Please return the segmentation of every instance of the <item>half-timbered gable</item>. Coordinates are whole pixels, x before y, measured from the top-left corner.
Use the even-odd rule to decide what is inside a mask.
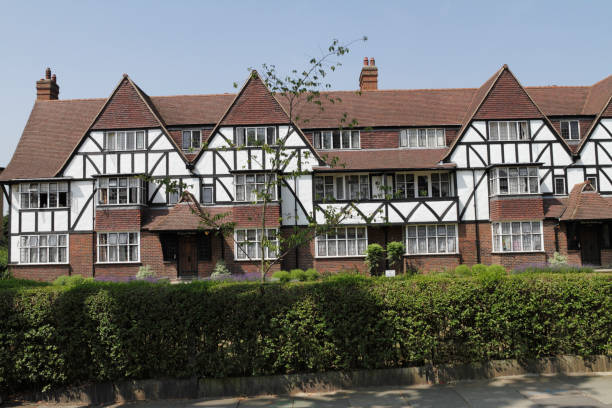
[[[298,123],[287,114],[290,107],[281,96],[272,94],[254,70],[237,94],[149,96],[125,74],[107,99],[59,100],[59,87],[49,69],[43,82],[53,92],[41,88],[13,158],[0,177],[9,212],[9,259],[15,276],[49,280],[59,275],[76,273],[105,278],[134,276],[140,266],[148,265],[160,276],[179,278],[209,275],[218,260],[224,260],[234,274],[257,270],[258,239],[305,226],[312,217],[322,224],[326,208],[350,212],[339,227],[288,254],[276,268],[362,269],[366,245],[400,240],[406,245],[405,267],[426,271],[453,267],[460,263],[500,263],[508,267],[547,260],[556,251],[568,256],[572,263],[612,265],[612,75],[590,86],[555,86],[523,87],[505,64],[478,88],[402,90],[377,90],[378,71],[373,59],[365,59],[363,68],[368,80],[360,82],[361,91],[329,91],[318,105],[301,102],[291,109]],[[271,178],[284,176],[265,211],[266,227],[260,225],[264,209],[253,192]],[[236,224],[232,236],[220,236],[199,221],[204,213]],[[175,181],[177,188],[167,191],[160,179]]]

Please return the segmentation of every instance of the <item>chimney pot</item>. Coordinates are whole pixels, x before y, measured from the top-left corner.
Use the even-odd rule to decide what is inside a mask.
[[[48,67],[47,66],[45,73],[45,77],[46,79],[50,79],[51,77],[51,69]]]
[[[364,57],[363,64],[365,66],[369,65],[368,64],[368,57]]]
[[[51,79],[52,81],[56,82],[56,74],[52,74]]]
[[[370,58],[370,62],[369,65],[371,66],[375,66],[375,62],[374,58]]]

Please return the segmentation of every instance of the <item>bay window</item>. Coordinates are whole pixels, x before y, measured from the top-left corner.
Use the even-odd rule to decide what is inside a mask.
[[[492,224],[493,238],[493,252],[530,252],[543,250],[542,233],[542,225],[541,221],[515,221],[511,222],[495,222]]]
[[[265,144],[272,146],[276,144],[276,127],[242,127],[240,128],[236,128],[235,142],[236,146],[261,146]]]
[[[489,174],[490,180],[490,195],[521,194],[539,194],[539,181],[538,168],[534,167],[499,167],[491,170]]]
[[[236,260],[261,260],[262,254],[262,247],[261,242],[264,238],[262,229],[237,229],[235,232],[235,246],[234,251]],[[266,241],[268,241],[270,245],[263,245],[263,253],[266,259],[273,259],[277,257],[279,242],[277,229],[266,229]]]
[[[276,200],[277,193],[276,176],[275,174],[256,173],[258,174],[241,174],[235,176],[235,183],[236,201],[250,201],[248,202],[263,201],[265,196],[268,200]]]
[[[315,148],[323,150],[342,149],[360,149],[360,131],[356,130],[337,130],[333,131],[329,131],[313,132],[313,143]]]
[[[125,205],[146,204],[144,180],[136,177],[104,177],[98,179],[98,205]]]
[[[69,199],[68,182],[54,182],[52,183],[26,183],[18,185],[18,190],[20,202],[20,208],[24,209],[33,208],[60,208],[69,206],[68,197]]]
[[[98,263],[114,263],[135,262],[139,262],[139,243],[140,234],[137,232],[106,232],[104,233],[98,233],[98,241],[97,245],[98,251]]]
[[[20,264],[55,264],[68,262],[68,234],[49,234],[47,235],[34,235],[20,236],[18,244],[20,253]]]
[[[108,131],[104,133],[104,150],[109,151],[122,151],[145,150],[145,131]]]
[[[413,173],[396,173],[395,178],[395,197],[407,199],[417,197],[449,197],[453,195],[452,182],[452,175],[449,173],[443,173],[438,173],[423,174]]]
[[[446,146],[445,129],[437,129],[431,128],[421,129],[411,128],[411,129],[400,130],[400,147],[423,148],[441,148]]]
[[[489,140],[496,141],[505,141],[528,140],[530,139],[529,127],[527,121],[491,121],[489,124]]]
[[[421,225],[408,225],[406,228],[406,253],[409,255],[419,255],[442,254],[448,253],[451,254],[458,252],[458,247],[457,224],[423,224]]]
[[[336,257],[359,256],[364,256],[368,245],[367,234],[367,227],[342,227],[332,229],[330,232],[316,237],[316,257]]]

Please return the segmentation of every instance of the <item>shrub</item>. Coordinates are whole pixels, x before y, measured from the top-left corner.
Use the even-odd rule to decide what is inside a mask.
[[[475,278],[487,286],[496,283],[504,277],[506,276],[506,269],[500,265],[494,264],[484,268],[479,268],[479,271],[473,276],[477,277]]]
[[[594,269],[590,267],[580,266],[576,266],[564,264],[549,265],[547,264],[529,264],[523,265],[512,270],[512,274],[557,274],[580,273],[594,273]]]
[[[461,264],[456,267],[455,267],[454,271],[455,275],[463,277],[471,276],[472,272],[469,266],[464,264]]]
[[[568,260],[567,256],[564,256],[560,254],[561,253],[555,251],[552,256],[549,260],[549,264],[552,266],[563,266],[567,265],[567,260]]]
[[[289,272],[291,280],[304,281],[308,280],[308,276],[303,269],[294,269]]]
[[[525,360],[563,354],[578,355],[610,355],[612,274],[587,275],[568,274],[538,276],[514,276],[498,280],[496,285],[487,285],[477,279],[453,279],[437,276],[419,276],[408,279],[381,279],[352,275],[301,285],[196,282],[183,285],[161,285],[138,281],[127,283],[98,282],[73,287],[59,286],[0,289],[0,392],[6,393],[87,383],[152,378],[194,378],[284,374],[330,370],[335,371],[478,362],[500,359]]]
[[[8,268],[8,248],[6,247],[0,247],[0,279],[8,279],[12,276],[10,276],[10,272]]]
[[[214,280],[217,279],[226,279],[230,278],[231,274],[224,260],[218,260],[212,272],[210,277]]]
[[[477,276],[480,274],[485,272],[488,268],[488,266],[481,264],[476,264],[471,267],[471,269],[472,275]]]
[[[136,275],[136,279],[141,280],[149,279],[151,278],[155,278],[156,275],[154,271],[152,271],[150,266],[148,265],[142,265],[144,266],[140,266]]]
[[[320,276],[317,270],[313,268],[310,268],[305,271],[306,277],[307,275],[307,280],[311,281],[315,281],[319,279],[320,277]]]
[[[382,262],[384,258],[384,251],[382,246],[376,243],[368,245],[366,251],[365,264],[369,274],[373,276],[378,276],[381,272],[382,266]]]
[[[391,268],[398,270],[398,273],[402,273],[403,268],[402,267],[404,254],[405,252],[405,247],[403,243],[396,241],[392,241],[387,244],[386,253],[387,251],[387,259]]]
[[[83,276],[79,274],[74,275],[64,275],[60,276],[53,281],[53,285],[58,286],[65,286],[72,287],[84,284],[90,282],[94,282],[93,278],[83,278]]]
[[[291,275],[288,271],[280,270],[282,271],[277,271],[273,273],[272,278],[278,280],[282,283],[286,283],[291,281]]]

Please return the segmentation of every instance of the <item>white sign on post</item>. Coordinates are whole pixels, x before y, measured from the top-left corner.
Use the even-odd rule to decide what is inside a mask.
[[[388,277],[395,277],[395,270],[386,270],[385,272],[385,276]]]

